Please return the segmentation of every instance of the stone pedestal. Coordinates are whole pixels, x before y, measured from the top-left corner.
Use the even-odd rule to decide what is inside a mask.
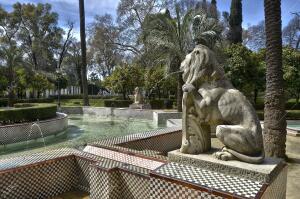
[[[262,164],[251,164],[243,162],[237,161],[222,161],[215,158],[211,155],[217,150],[214,149],[207,153],[195,155],[187,154],[180,153],[179,150],[172,151],[168,153],[169,161],[191,166],[205,170],[213,171],[222,175],[230,176],[248,180],[259,183],[262,183],[265,188],[260,191],[258,198],[285,198],[286,191],[287,175],[287,165],[282,159],[272,158],[266,158]]]
[[[136,104],[134,103],[130,105],[129,108],[132,109],[151,109],[151,108],[150,104]]]

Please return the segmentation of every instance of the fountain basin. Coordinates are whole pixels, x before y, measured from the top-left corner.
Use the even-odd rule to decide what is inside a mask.
[[[41,120],[37,122],[36,122],[21,123],[9,125],[0,126],[0,145],[12,144],[13,143],[30,140],[48,136],[50,135],[54,135],[65,130],[68,126],[68,118],[67,114],[63,113],[57,112],[55,118],[45,120]],[[33,123],[36,123],[40,128],[33,127]],[[40,129],[43,133],[41,135]]]

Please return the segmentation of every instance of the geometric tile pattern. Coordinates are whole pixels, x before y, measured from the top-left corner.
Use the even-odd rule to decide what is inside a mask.
[[[47,198],[69,191],[73,190],[76,184],[78,179],[76,175],[76,167],[74,157],[70,156],[63,159],[53,160],[53,161],[40,164],[28,167],[22,168],[16,172],[15,171],[0,173],[0,198],[2,199],[6,198],[8,199],[29,198],[27,199],[36,198]]]
[[[85,152],[74,149],[61,149],[30,155],[25,158],[19,157],[0,160],[0,198],[47,198],[72,190],[77,189],[90,192],[90,197],[97,199],[102,198],[119,199],[128,198],[145,199],[143,198],[182,199],[188,198],[192,199],[213,198],[219,199],[226,196],[233,196],[237,198],[253,198],[262,195],[262,190],[263,184],[258,182],[226,175],[190,166],[173,163],[164,163],[159,160],[167,160],[164,153],[179,147],[181,140],[181,128],[176,127],[147,132],[103,140],[96,142],[85,148]],[[272,198],[277,197],[278,189],[286,183],[286,173],[282,172],[268,188],[264,194],[264,198]],[[149,158],[142,158],[147,155]],[[148,176],[151,171],[151,177]]]
[[[150,181],[149,183],[149,178],[141,177],[140,176],[131,174],[127,172],[123,172],[119,170],[119,185],[121,196],[124,198],[128,198],[144,199],[149,198],[149,187]]]
[[[150,199],[222,199],[222,197],[220,196],[216,196],[208,192],[196,190],[191,188],[186,187],[182,185],[173,183],[157,178],[152,178],[151,176],[150,183]]]
[[[78,157],[77,155],[75,158],[75,159],[77,167],[76,175],[78,176],[78,182],[76,188],[79,190],[87,192],[90,192],[90,170],[89,166],[94,162],[92,161]]]
[[[170,151],[180,148],[181,143],[182,135],[181,133],[174,133],[170,134],[166,134],[158,136],[153,136],[149,138],[131,141],[124,143],[118,145],[120,146],[141,151],[142,150],[148,150],[157,151],[163,154],[165,154]]]
[[[100,198],[119,199],[145,199],[149,197],[149,178],[147,178],[119,170],[115,169],[110,171],[105,171],[98,168],[98,167],[94,165],[90,167],[91,184],[91,188],[90,197],[96,199]]]
[[[122,151],[125,151],[146,156],[163,160],[168,160],[164,153],[166,151],[174,149],[179,147],[181,143],[181,128],[175,127],[171,127],[173,128],[168,128],[160,129],[134,134],[118,137],[113,138],[105,139],[89,144],[97,147],[104,148],[109,148]],[[166,142],[163,146],[158,144],[157,139],[161,141],[162,139]]]
[[[67,128],[68,124],[68,119],[66,114],[58,113],[57,114],[57,115],[54,119],[44,120],[37,122],[38,126],[32,126],[34,122],[23,123],[10,125],[0,126],[0,145],[10,144],[13,143],[30,140],[42,137],[41,133],[39,130],[40,127],[44,137],[47,136],[52,135],[58,132],[60,132]]]
[[[287,176],[288,168],[289,167],[285,166],[280,173],[274,180],[267,188],[263,194],[262,198],[267,199],[275,198],[278,199],[285,199],[286,197],[286,192]]]
[[[119,176],[117,172],[106,172],[102,170],[97,169],[97,167],[91,165],[90,170],[90,179],[92,183],[91,182],[90,193],[90,198],[93,199],[107,199],[118,199],[119,197]]]
[[[165,165],[154,171],[155,173],[160,174],[166,176],[170,178],[176,179],[191,183],[204,187],[209,187],[212,189],[217,190],[244,197],[249,198],[254,198],[259,192],[263,186],[262,182],[254,181],[250,180],[227,175],[191,166],[179,164],[172,162]]]
[[[4,170],[18,167],[25,166],[31,164],[38,163],[40,162],[49,160],[74,154],[78,152],[78,150],[69,148],[64,148],[62,149],[47,151],[40,153],[32,154],[25,157],[18,157],[3,159],[0,160],[0,170]]]
[[[91,153],[95,155],[113,160],[124,163],[128,164],[133,165],[151,170],[153,170],[163,165],[164,163],[135,156],[106,149],[102,148],[95,147],[91,146],[87,146],[86,148],[85,146],[84,152]]]

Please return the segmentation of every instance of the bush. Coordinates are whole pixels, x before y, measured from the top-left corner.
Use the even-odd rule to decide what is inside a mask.
[[[107,107],[121,107],[119,108],[126,107],[130,107],[128,106],[134,102],[131,100],[104,100],[104,106]]]
[[[16,108],[21,108],[32,107],[35,105],[31,103],[21,103],[19,104],[14,104],[15,109]]]
[[[54,99],[50,98],[36,98],[32,99],[17,99],[13,102],[16,103],[53,103],[54,101]],[[1,98],[0,101],[0,107],[7,107],[8,105],[8,99],[6,98]]]
[[[300,110],[287,110],[287,112],[286,119],[291,120],[300,120]],[[264,120],[264,112],[260,110],[261,111],[257,111],[257,114],[260,120]]]
[[[6,99],[2,98],[1,100],[0,98],[0,107],[6,107],[8,104],[8,99]]]
[[[24,122],[30,122],[38,120],[43,120],[51,118],[53,118],[56,116],[57,106],[54,104],[17,104],[14,106],[19,108],[1,109],[0,110],[0,123],[3,124],[8,124]]]
[[[150,104],[152,109],[163,109],[164,107],[164,100],[160,100],[154,99],[156,100],[150,100]]]
[[[157,99],[153,100],[150,100],[150,104],[152,109],[171,109],[173,108],[174,100],[164,99],[166,100],[162,99],[159,100]]]
[[[285,108],[287,110],[300,110],[300,103],[296,104],[298,103],[291,101],[287,102],[286,101]],[[263,110],[264,108],[264,102],[262,102],[264,101],[260,102],[255,105],[255,109],[258,110]]]
[[[89,99],[122,99],[122,96],[109,96],[93,95],[89,95],[89,97],[88,95]],[[83,99],[83,96],[81,95],[62,95],[61,94],[60,99]],[[58,99],[58,96],[56,95],[51,95],[50,98],[52,98],[56,100]]]

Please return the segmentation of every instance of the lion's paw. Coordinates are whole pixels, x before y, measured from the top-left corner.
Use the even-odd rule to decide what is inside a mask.
[[[216,152],[214,153],[214,157],[220,160],[226,161],[233,160],[236,158],[230,153],[224,150],[225,151],[221,150],[223,151]]]

